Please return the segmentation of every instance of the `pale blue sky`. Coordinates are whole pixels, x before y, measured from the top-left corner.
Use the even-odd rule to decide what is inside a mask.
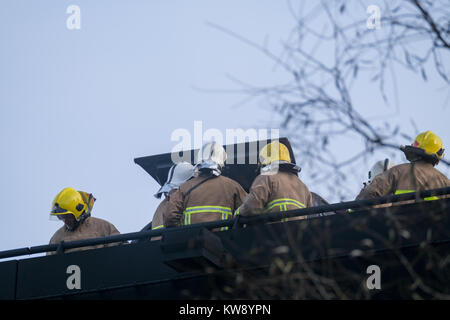
[[[211,22],[229,29],[257,43],[266,43],[275,52],[281,52],[280,40],[285,39],[295,23],[289,12],[287,2],[266,0],[190,1],[44,0],[38,1],[2,0],[0,4],[0,136],[1,156],[0,165],[1,233],[0,250],[45,244],[61,224],[47,219],[53,197],[63,188],[68,186],[93,193],[97,200],[92,215],[111,221],[122,233],[137,231],[149,222],[158,203],[152,196],[158,188],[157,183],[132,161],[136,157],[169,152],[176,143],[170,140],[171,133],[178,128],[193,130],[194,120],[202,120],[204,129],[216,128],[224,132],[228,128],[278,127],[277,118],[261,99],[239,106],[245,96],[218,92],[205,92],[197,89],[235,89],[236,85],[226,75],[231,75],[246,82],[259,85],[276,84],[284,80],[283,75],[268,59],[254,49],[207,25]],[[393,121],[408,121],[412,116],[420,128],[433,130],[450,144],[448,96],[448,92],[437,86],[432,74],[425,85],[420,79],[399,71],[400,112],[383,106],[369,96],[374,84],[361,83],[356,97],[370,114],[392,114]],[[73,3],[81,8],[81,30],[67,30],[66,25],[66,8]],[[363,168],[356,178],[362,180],[366,178],[367,168]],[[362,20],[367,14],[361,9]]]

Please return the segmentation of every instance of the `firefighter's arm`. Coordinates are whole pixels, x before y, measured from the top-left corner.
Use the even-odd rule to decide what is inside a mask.
[[[167,209],[167,203],[163,203],[167,200],[163,200],[159,205],[155,213],[154,214],[152,221],[152,229],[154,229],[164,227],[163,215],[165,210]]]
[[[57,253],[54,251],[48,251],[50,252],[46,252],[47,257],[49,255],[53,255]],[[49,244],[54,244],[55,242],[53,240],[53,236],[49,242]]]
[[[307,207],[313,207],[314,205],[313,197],[311,193],[311,191],[310,193],[308,189],[307,201],[306,206]]]
[[[105,232],[104,236],[106,236],[119,235],[120,233],[118,229],[111,223],[106,221],[104,221],[104,228]],[[106,244],[103,246],[108,247],[120,245],[124,245],[128,244],[128,241],[124,240],[125,241],[110,243]]]
[[[175,227],[181,225],[183,210],[184,201],[182,192],[179,189],[172,193],[168,201],[167,210],[163,214],[163,221],[165,227]]]
[[[240,184],[238,184],[235,198],[235,205],[234,209],[236,209],[240,207],[245,200],[248,195],[246,191],[244,190]]]
[[[262,213],[265,207],[268,202],[270,195],[270,181],[268,175],[261,175],[256,178],[251,187],[250,192],[245,199],[243,203],[239,208],[235,214],[246,215],[252,215]]]
[[[388,171],[375,177],[373,181],[360,191],[359,195],[357,196],[355,200],[369,199],[374,198],[385,196],[390,194],[393,192],[395,180],[395,176],[391,169]]]

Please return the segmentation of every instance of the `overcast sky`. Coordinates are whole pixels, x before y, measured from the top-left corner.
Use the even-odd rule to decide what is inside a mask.
[[[151,220],[158,201],[152,196],[160,187],[147,173],[133,162],[133,158],[168,152],[177,144],[171,140],[171,133],[182,127],[192,132],[195,120],[203,121],[203,129],[214,128],[221,130],[240,128],[278,128],[277,118],[261,98],[242,104],[247,96],[219,91],[237,88],[230,76],[255,85],[268,85],[283,82],[283,74],[264,56],[255,49],[212,27],[209,23],[220,25],[258,43],[264,43],[275,52],[281,52],[281,40],[285,39],[295,24],[286,1],[263,0],[191,1],[44,0],[38,1],[2,0],[0,4],[0,135],[1,157],[0,163],[1,235],[0,250],[45,244],[62,223],[48,220],[52,199],[62,188],[71,187],[93,193],[97,200],[92,215],[110,221],[123,233],[138,231]],[[432,74],[426,84],[417,76],[399,72],[399,86],[400,110],[389,109],[368,98],[374,89],[371,83],[360,83],[356,99],[364,100],[364,112],[376,115],[392,115],[393,121],[409,121],[412,116],[420,130],[432,130],[441,136],[446,144],[450,143],[448,89],[436,84]],[[65,12],[69,5],[78,5],[81,10],[81,30],[69,30],[65,23],[70,15]],[[367,167],[355,176],[361,181],[366,179]],[[355,184],[355,194],[349,195],[348,200],[353,199],[360,189]],[[362,9],[360,13],[362,19],[368,14]],[[291,1],[295,7],[299,1]]]

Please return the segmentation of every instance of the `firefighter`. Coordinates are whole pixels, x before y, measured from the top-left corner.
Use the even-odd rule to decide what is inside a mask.
[[[103,237],[113,235],[120,234],[114,225],[102,219],[91,217],[91,213],[95,200],[92,194],[70,188],[65,188],[54,198],[50,215],[51,218],[56,218],[64,222],[64,226],[57,230],[50,240],[50,244],[55,244],[63,241],[66,242],[85,239]],[[109,244],[76,248],[66,250],[65,252],[79,251],[107,246],[117,245],[117,243]],[[53,252],[48,252],[47,255],[55,254]]]
[[[299,179],[298,174],[301,170],[298,166],[291,162],[289,151],[285,145],[277,141],[268,144],[262,148],[259,154],[259,163],[261,167],[261,173],[256,178],[252,184],[249,194],[243,203],[235,213],[245,216],[266,212],[285,211],[304,208],[313,206],[313,197],[306,185]],[[304,217],[296,217],[289,220],[301,219]]]
[[[442,141],[437,135],[430,131],[419,133],[411,146],[402,146],[401,149],[405,154],[406,158],[411,162],[398,165],[375,177],[371,183],[359,193],[355,200],[380,197],[388,195],[415,192],[421,190],[440,188],[450,186],[450,182],[448,178],[434,167],[438,165],[444,154],[444,150]],[[431,197],[424,200],[430,200],[437,199],[436,197]]]
[[[193,177],[194,171],[194,166],[187,162],[180,162],[169,169],[168,177],[166,182],[158,191],[154,196],[159,199],[160,199],[163,194],[164,198],[157,208],[152,220],[152,230],[158,229],[164,227],[163,214],[167,210],[169,197],[172,192],[180,187],[180,185]]]
[[[369,171],[368,174],[368,180],[367,182],[363,182],[363,188],[360,190],[363,190],[379,175],[385,172],[394,166],[396,165],[387,158],[383,160],[381,160],[376,162]],[[388,204],[384,204],[374,205],[373,208],[384,208],[391,207],[393,203],[386,203]],[[354,211],[350,209],[346,212],[351,213]]]
[[[395,164],[387,158],[383,160],[381,160],[376,162],[369,171],[368,174],[368,181],[363,183],[364,187],[362,188],[364,188],[371,183],[376,176],[385,172],[394,166],[395,166]]]
[[[204,145],[198,154],[197,164],[195,167],[195,177],[181,185],[178,190],[174,191],[171,195],[168,202],[168,209],[164,215],[164,225],[167,227],[173,227],[183,225],[187,225],[204,222],[231,219],[233,216],[233,212],[240,206],[247,194],[240,184],[231,179],[221,175],[222,170],[225,164],[226,156],[226,152],[223,147],[215,142]]]

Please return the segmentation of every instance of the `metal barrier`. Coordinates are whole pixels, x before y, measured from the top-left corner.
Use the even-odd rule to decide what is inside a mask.
[[[348,209],[360,209],[369,207],[375,205],[411,200],[422,200],[427,197],[447,195],[450,194],[450,187],[447,187],[438,189],[419,191],[418,192],[387,196],[378,198],[344,202],[333,204],[281,212],[263,213],[250,216],[238,216],[228,220],[223,220],[208,222],[185,226],[175,227],[185,229],[202,227],[208,229],[225,227],[234,228],[240,228],[242,225],[251,223],[254,224],[280,221],[281,219],[299,216],[310,216],[314,214],[330,212],[335,212],[338,214],[348,214]],[[30,247],[8,250],[0,252],[0,259],[33,254],[55,251],[59,253],[63,253],[65,249],[69,249],[110,243],[149,238],[161,235],[169,229],[164,228],[148,231],[143,231],[91,239],[89,239]],[[175,229],[171,227],[169,230]]]

